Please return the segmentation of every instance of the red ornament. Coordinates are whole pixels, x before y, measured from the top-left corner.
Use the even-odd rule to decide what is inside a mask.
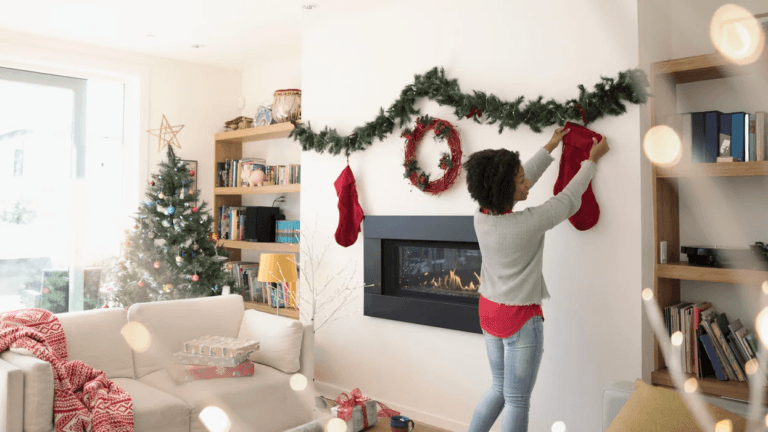
[[[103,307],[102,305],[102,308],[109,308],[108,302],[107,304],[106,301]]]
[[[150,181],[150,185],[153,186],[155,186],[155,182],[154,181]]]
[[[195,175],[195,171],[194,170],[190,170],[189,173],[190,176],[194,176]]]
[[[133,228],[136,229],[138,228],[138,224],[135,224]]]
[[[153,268],[159,269],[160,267],[160,263],[159,261],[155,261],[153,265],[155,267]]]
[[[141,280],[138,282],[138,286],[140,287],[144,287],[145,284],[143,280]]]
[[[196,213],[200,210],[196,207],[194,207],[190,210],[194,213]]]
[[[48,294],[49,293],[49,289],[45,288],[42,290],[44,294]]]
[[[191,280],[194,282],[197,282],[199,280],[199,276],[197,274],[193,274],[195,275],[191,276]]]
[[[433,181],[427,181],[426,175],[418,169],[418,165],[412,163],[413,169],[407,177],[413,185],[418,187],[426,193],[433,195],[437,195],[451,188],[460,173],[462,156],[461,143],[458,132],[449,122],[436,118],[432,118],[428,125],[418,122],[411,135],[406,136],[405,161],[410,161],[415,158],[417,146],[427,131],[436,129],[441,131],[441,135],[445,136],[450,150],[450,159],[453,163],[450,168],[446,163],[444,169],[441,163],[440,168],[444,170],[443,176]],[[406,174],[408,174],[408,163],[406,163]]]

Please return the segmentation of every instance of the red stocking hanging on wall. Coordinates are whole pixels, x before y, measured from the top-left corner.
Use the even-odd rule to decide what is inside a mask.
[[[339,200],[338,204],[339,214],[339,223],[335,234],[335,238],[338,244],[344,247],[350,246],[356,242],[358,235],[361,230],[360,225],[364,217],[364,213],[359,203],[355,178],[348,164],[334,183]]]
[[[554,195],[560,193],[580,169],[581,162],[589,158],[593,142],[592,137],[596,138],[598,142],[602,139],[601,135],[590,130],[583,126],[569,122],[564,127],[571,130],[563,137],[563,149],[558,177],[554,187]],[[568,219],[575,228],[582,231],[590,229],[597,223],[600,213],[599,207],[592,190],[591,181],[582,197],[580,209]]]

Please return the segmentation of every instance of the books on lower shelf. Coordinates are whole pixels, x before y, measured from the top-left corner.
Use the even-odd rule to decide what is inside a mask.
[[[761,111],[753,113],[739,112],[727,113],[714,110],[710,111],[670,114],[666,119],[666,124],[674,130],[680,138],[682,147],[682,162],[704,163],[749,161],[764,161],[768,159],[768,145],[766,141],[766,113]]]
[[[279,165],[267,165],[265,160],[261,158],[247,158],[238,160],[228,160],[217,163],[217,187],[253,187],[249,181],[250,176],[254,171],[259,170],[265,173],[263,186],[274,185],[279,185],[300,184],[301,174],[301,167],[299,164]]]
[[[681,302],[664,308],[665,320],[669,336],[680,330],[683,336],[682,353],[680,360],[682,372],[701,378],[713,376],[722,381],[729,380],[747,382],[747,362],[757,357],[757,339],[754,331],[750,330],[737,319],[730,321],[725,313],[717,313],[710,302]],[[766,374],[760,374],[765,380]]]

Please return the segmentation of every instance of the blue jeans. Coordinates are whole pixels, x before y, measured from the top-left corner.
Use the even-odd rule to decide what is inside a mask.
[[[543,321],[541,316],[533,316],[516,334],[504,339],[493,336],[484,331],[492,378],[492,386],[482,397],[475,410],[469,428],[469,432],[488,432],[503,411],[501,427],[502,432],[527,432],[531,395],[537,376],[543,352]]]

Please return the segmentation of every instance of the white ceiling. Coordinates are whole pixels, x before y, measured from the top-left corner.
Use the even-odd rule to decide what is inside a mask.
[[[260,63],[299,54],[301,50],[301,37],[303,30],[313,25],[354,16],[401,0],[131,0],[0,0],[0,29],[15,31],[170,58],[242,70]],[[320,6],[309,12],[301,6],[310,2]],[[192,44],[203,44],[205,48],[195,49]]]

